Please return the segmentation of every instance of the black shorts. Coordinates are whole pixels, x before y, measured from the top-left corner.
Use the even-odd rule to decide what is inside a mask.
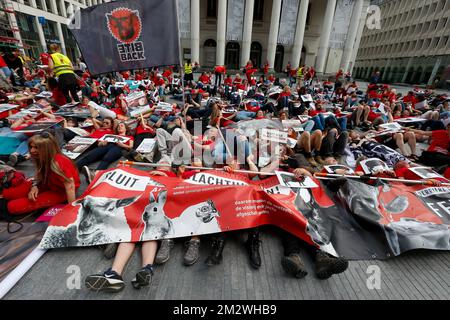
[[[61,89],[63,91],[72,87],[76,87],[78,84],[75,74],[71,73],[67,73],[65,74],[61,74],[58,78],[58,82]]]
[[[184,77],[185,81],[191,81],[195,80],[193,78],[193,73],[189,73],[191,74],[185,74]]]

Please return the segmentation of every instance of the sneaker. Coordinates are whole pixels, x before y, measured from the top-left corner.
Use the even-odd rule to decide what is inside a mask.
[[[165,240],[162,240],[161,245],[158,251],[155,259],[155,263],[158,264],[163,264],[169,260],[170,256],[170,252],[174,245],[174,244],[173,240],[169,239]]]
[[[330,278],[334,274],[338,274],[344,272],[348,267],[348,261],[342,258],[338,258],[331,256],[323,251],[319,251],[316,255],[315,262],[315,269],[317,277],[322,280]]]
[[[92,183],[93,177],[93,172],[92,174],[89,168],[90,167],[84,166],[83,166],[82,168],[82,172],[84,175],[87,183],[88,182],[90,184]]]
[[[135,289],[139,289],[142,287],[150,285],[151,283],[154,272],[153,265],[149,264],[144,267],[136,274],[135,278],[131,281],[132,285]]]
[[[99,292],[100,291],[114,293],[121,291],[125,285],[123,280],[121,276],[110,268],[110,269],[106,270],[103,274],[89,275],[91,276],[86,277],[85,282],[86,287],[90,290]]]
[[[308,273],[305,268],[304,264],[299,254],[297,253],[293,253],[288,256],[284,256],[281,261],[282,266],[285,272],[299,279],[304,278]]]
[[[213,240],[212,245],[212,250],[210,254],[207,258],[205,262],[205,264],[209,266],[218,265],[222,262],[223,256],[223,250],[225,245],[225,241],[223,240]]]
[[[319,165],[315,160],[313,157],[310,157],[306,159],[311,166],[316,167],[320,166]]]
[[[18,161],[19,161],[18,156],[17,154],[11,154],[10,156],[9,154],[9,159],[7,163],[8,166],[15,167],[17,165]]]
[[[190,266],[194,264],[198,261],[199,257],[199,254],[200,240],[191,240],[185,243],[186,247],[187,248],[185,253],[183,262],[185,266]]]
[[[261,261],[260,250],[259,252],[261,241],[259,240],[259,236],[252,235],[254,236],[249,236],[249,237],[245,244],[250,260],[250,262],[251,266],[255,269],[259,269],[261,266]]]
[[[107,244],[104,249],[104,257],[108,259],[110,259],[114,258],[118,248],[118,244],[116,243],[110,243],[112,244]]]

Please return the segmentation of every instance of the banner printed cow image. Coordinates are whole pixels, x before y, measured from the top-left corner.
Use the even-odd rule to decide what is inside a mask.
[[[343,187],[339,191],[339,195],[347,204],[352,213],[370,222],[378,224],[382,226],[388,243],[392,253],[396,256],[411,249],[426,248],[445,250],[450,250],[450,231],[448,225],[442,224],[446,221],[441,221],[435,216],[430,219],[431,212],[418,201],[411,203],[416,197],[408,198],[408,193],[397,195],[395,187],[385,183],[380,186],[371,186],[357,181],[347,180]],[[430,221],[421,221],[419,216],[426,216]],[[417,214],[412,216],[411,213]]]
[[[131,240],[131,231],[125,216],[124,208],[130,205],[136,201],[139,197],[134,197],[122,199],[115,199],[100,197],[87,196],[83,199],[73,202],[73,206],[80,205],[76,221],[66,227],[54,226],[49,226],[43,240],[42,247],[56,247],[85,246],[121,242],[126,242]]]
[[[222,232],[216,218],[220,216],[213,201],[208,200],[186,208],[177,218],[169,219],[165,213],[164,208],[167,198],[167,190],[162,190],[155,199],[153,193],[150,194],[150,203],[146,207],[142,216],[142,220],[145,226],[141,237],[141,241],[156,239],[175,237],[180,237],[192,235]]]
[[[295,204],[297,208],[308,221],[306,229],[306,233],[310,236],[314,243],[318,245],[320,249],[332,255],[337,257],[339,256],[331,242],[330,236],[331,232],[326,227],[321,218],[321,213],[326,214],[327,208],[320,206],[317,202],[310,189],[301,188],[297,190],[297,195],[295,200]]]

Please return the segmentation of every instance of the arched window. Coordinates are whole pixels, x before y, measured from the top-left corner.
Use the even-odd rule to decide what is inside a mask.
[[[227,69],[236,70],[238,70],[240,65],[239,56],[240,58],[240,46],[238,42],[228,42],[226,46],[225,64],[227,65]]]
[[[208,67],[212,67],[215,65],[216,55],[216,48],[217,44],[215,40],[211,39],[207,39],[204,43],[203,54],[203,58],[202,65]]]
[[[251,46],[250,59],[252,61],[255,68],[261,68],[262,62],[262,45],[258,42],[252,42]]]
[[[284,46],[280,45],[277,45],[276,52],[274,67],[275,71],[278,72],[282,72],[283,70],[284,49]]]

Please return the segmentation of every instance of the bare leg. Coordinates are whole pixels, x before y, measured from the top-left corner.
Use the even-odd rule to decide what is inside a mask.
[[[142,264],[144,267],[150,264],[151,266],[154,262],[154,260],[157,250],[157,241],[147,241],[142,244]]]
[[[322,143],[322,140],[323,136],[321,131],[319,130],[317,130],[312,134],[311,139],[311,144],[313,148],[313,150],[320,151]]]
[[[399,133],[398,133],[394,135],[394,140],[395,138],[396,143],[399,148],[402,155],[407,156],[407,152],[406,151],[404,142],[404,138],[403,134]]]
[[[411,132],[407,132],[406,134],[405,132],[405,138],[407,142],[411,149],[412,153],[412,155],[416,155],[416,139],[415,134]]]
[[[128,262],[135,248],[135,244],[133,243],[120,243],[117,252],[112,266],[112,270],[117,272],[118,274],[122,274],[123,270]]]
[[[369,106],[365,106],[364,109],[364,122],[367,122],[368,120],[368,116],[370,112],[370,108]]]
[[[307,153],[311,153],[311,140],[310,142],[311,137],[309,132],[306,131],[302,133],[298,141],[298,145]]]
[[[361,121],[361,116],[364,110],[363,106],[358,106],[356,112],[356,118],[355,122],[356,126],[360,126],[359,125]]]

